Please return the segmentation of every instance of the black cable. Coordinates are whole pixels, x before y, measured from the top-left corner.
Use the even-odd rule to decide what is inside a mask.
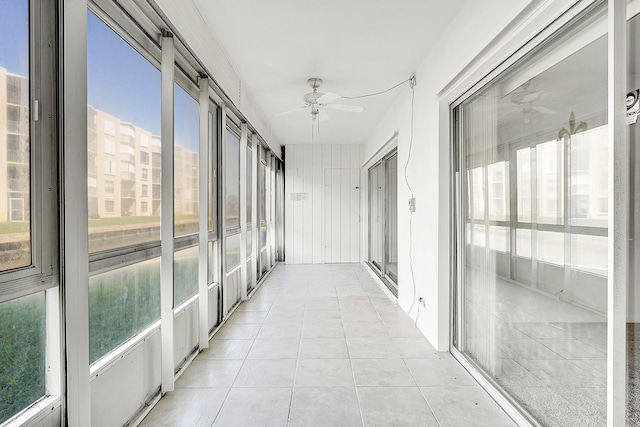
[[[374,96],[380,95],[390,91],[407,82],[412,80],[414,78],[413,76],[401,82],[388,89],[378,92],[370,94],[348,97],[350,96],[342,96],[343,99],[356,99]]]
[[[411,113],[410,136],[410,140],[409,149],[405,166],[404,176],[406,184],[410,191],[412,200],[414,196],[413,192],[408,180],[407,173],[409,162],[411,154],[414,136],[414,122],[415,100],[415,77],[413,76],[409,79],[411,83],[412,96],[411,101]],[[412,257],[413,235],[412,225],[413,221],[413,211],[410,212],[410,229],[409,260],[413,290],[413,298],[411,306],[408,312],[409,316],[415,305],[417,292]],[[418,316],[416,319],[416,327],[417,325]],[[419,317],[419,310],[418,315]]]

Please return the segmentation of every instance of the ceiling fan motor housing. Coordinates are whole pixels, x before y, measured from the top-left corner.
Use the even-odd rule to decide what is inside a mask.
[[[318,98],[319,98],[325,94],[318,92],[313,91],[315,92],[308,93],[303,96],[303,101],[307,104],[314,105],[318,104]]]

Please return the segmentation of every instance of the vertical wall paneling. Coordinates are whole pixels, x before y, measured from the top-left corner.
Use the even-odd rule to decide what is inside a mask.
[[[302,263],[313,263],[313,208],[311,200],[309,197],[313,190],[313,149],[305,149],[303,156],[303,179],[302,196],[303,222]]]
[[[340,214],[341,232],[339,236],[340,256],[339,254],[338,262],[349,262],[351,233],[350,228],[351,223],[350,219],[351,211],[351,170],[347,168],[340,168],[340,185],[339,189],[340,197]]]
[[[349,189],[350,209],[350,213],[349,217],[350,223],[349,228],[351,237],[348,251],[349,255],[349,262],[358,262],[360,257],[359,255],[360,249],[360,223],[361,219],[360,206],[361,195],[360,176],[360,170],[358,169],[350,168],[350,185]]]
[[[303,205],[303,201],[297,196],[302,194],[304,190],[304,151],[301,147],[297,147],[294,152],[293,161],[295,166],[294,169],[294,198],[293,205],[294,209],[293,222],[294,231],[293,236],[293,250],[291,254],[293,257],[292,261],[297,264],[302,263],[303,259],[304,227],[304,220],[303,216],[304,212]]]
[[[322,263],[323,240],[322,237],[322,198],[317,196],[311,198],[312,232],[311,236],[312,242],[312,257],[310,262],[315,263]],[[315,144],[312,148],[312,158],[317,160],[312,163],[312,181],[311,196],[322,194],[322,177],[323,171],[322,167],[323,151],[323,147]]]
[[[296,145],[285,146],[285,182],[284,207],[285,213],[284,217],[285,237],[285,258],[288,263],[293,263],[294,249],[294,223],[295,219],[294,212],[294,204],[291,199],[291,194],[295,193],[295,174],[295,169],[293,166],[289,167],[288,165],[293,165],[295,157]]]
[[[335,263],[360,261],[360,212],[361,208],[360,169],[362,150],[361,145],[321,145],[288,145],[285,168],[286,186],[284,198],[285,204],[285,250],[287,263]]]

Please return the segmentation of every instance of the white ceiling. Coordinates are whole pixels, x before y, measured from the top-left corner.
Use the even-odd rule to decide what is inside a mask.
[[[308,109],[281,116],[276,115],[303,105],[302,96],[311,90],[307,84],[308,77],[319,77],[325,81],[319,92],[331,92],[346,96],[356,96],[384,90],[410,77],[461,6],[464,0],[244,0],[192,0],[223,47],[229,60],[272,129],[274,137],[282,144],[311,144],[311,116]],[[365,110],[360,114],[331,110],[327,111],[332,119],[320,123],[320,133],[316,134],[314,143],[349,144],[363,144],[396,97],[398,89],[384,95],[356,100],[339,99],[336,103],[362,105]]]

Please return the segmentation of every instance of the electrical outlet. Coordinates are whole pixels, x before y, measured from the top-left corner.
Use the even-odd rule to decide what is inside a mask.
[[[408,201],[409,211],[411,212],[415,212],[415,198],[410,198]]]

